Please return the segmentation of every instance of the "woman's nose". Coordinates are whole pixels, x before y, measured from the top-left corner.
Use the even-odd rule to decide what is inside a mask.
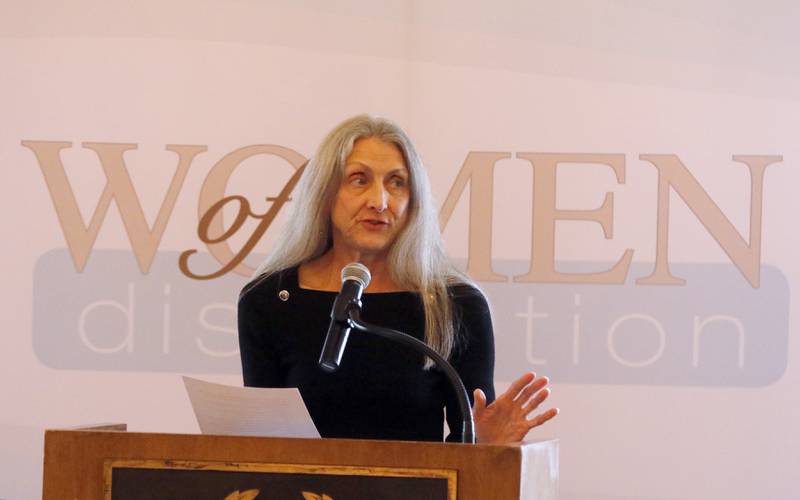
[[[381,212],[385,210],[388,206],[388,192],[382,184],[375,182],[368,193],[368,197],[367,202],[368,208]]]

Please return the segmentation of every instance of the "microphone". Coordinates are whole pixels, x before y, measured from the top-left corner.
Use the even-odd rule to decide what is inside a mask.
[[[371,275],[367,267],[360,263],[354,262],[345,266],[341,271],[342,287],[334,302],[331,312],[331,320],[324,344],[318,363],[321,369],[327,372],[333,372],[338,370],[351,328],[349,320],[349,310],[353,305],[360,309],[362,292],[370,283]]]

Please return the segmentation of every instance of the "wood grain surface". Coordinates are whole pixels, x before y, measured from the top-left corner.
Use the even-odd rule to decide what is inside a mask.
[[[102,500],[104,496],[104,463],[115,460],[208,462],[359,467],[365,469],[411,469],[454,470],[457,475],[458,500],[493,500],[520,499],[524,491],[526,499],[555,500],[557,493],[558,469],[558,443],[554,440],[503,446],[366,440],[262,438],[234,436],[144,433],[92,430],[47,430],[45,436],[43,499],[48,500]],[[522,488],[521,480],[531,482]]]

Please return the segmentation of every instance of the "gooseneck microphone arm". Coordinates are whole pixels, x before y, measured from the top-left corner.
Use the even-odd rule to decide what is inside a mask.
[[[354,262],[345,266],[341,271],[342,287],[334,302],[331,312],[331,320],[318,364],[321,369],[330,373],[338,370],[351,329],[357,330],[376,335],[407,346],[430,357],[445,374],[455,392],[462,415],[462,442],[475,444],[474,419],[466,390],[457,372],[444,358],[422,341],[399,331],[381,327],[360,320],[361,298],[363,291],[371,282],[371,275],[368,268],[360,263]]]
[[[430,357],[445,374],[455,392],[462,415],[462,443],[475,444],[474,420],[466,389],[458,374],[449,362],[429,346],[423,342],[409,335],[399,331],[370,324],[360,319],[360,303],[354,301],[347,304],[348,324],[357,330],[391,340],[421,352]]]

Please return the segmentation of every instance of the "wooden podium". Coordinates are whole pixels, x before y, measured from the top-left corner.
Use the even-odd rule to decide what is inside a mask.
[[[65,430],[47,430],[45,436],[43,499],[48,500],[138,500],[142,499],[241,500],[384,500],[404,499],[421,500],[555,500],[557,496],[558,470],[558,442],[553,440],[502,446],[363,440],[267,438],[256,437],[126,432],[126,425],[120,424]]]

